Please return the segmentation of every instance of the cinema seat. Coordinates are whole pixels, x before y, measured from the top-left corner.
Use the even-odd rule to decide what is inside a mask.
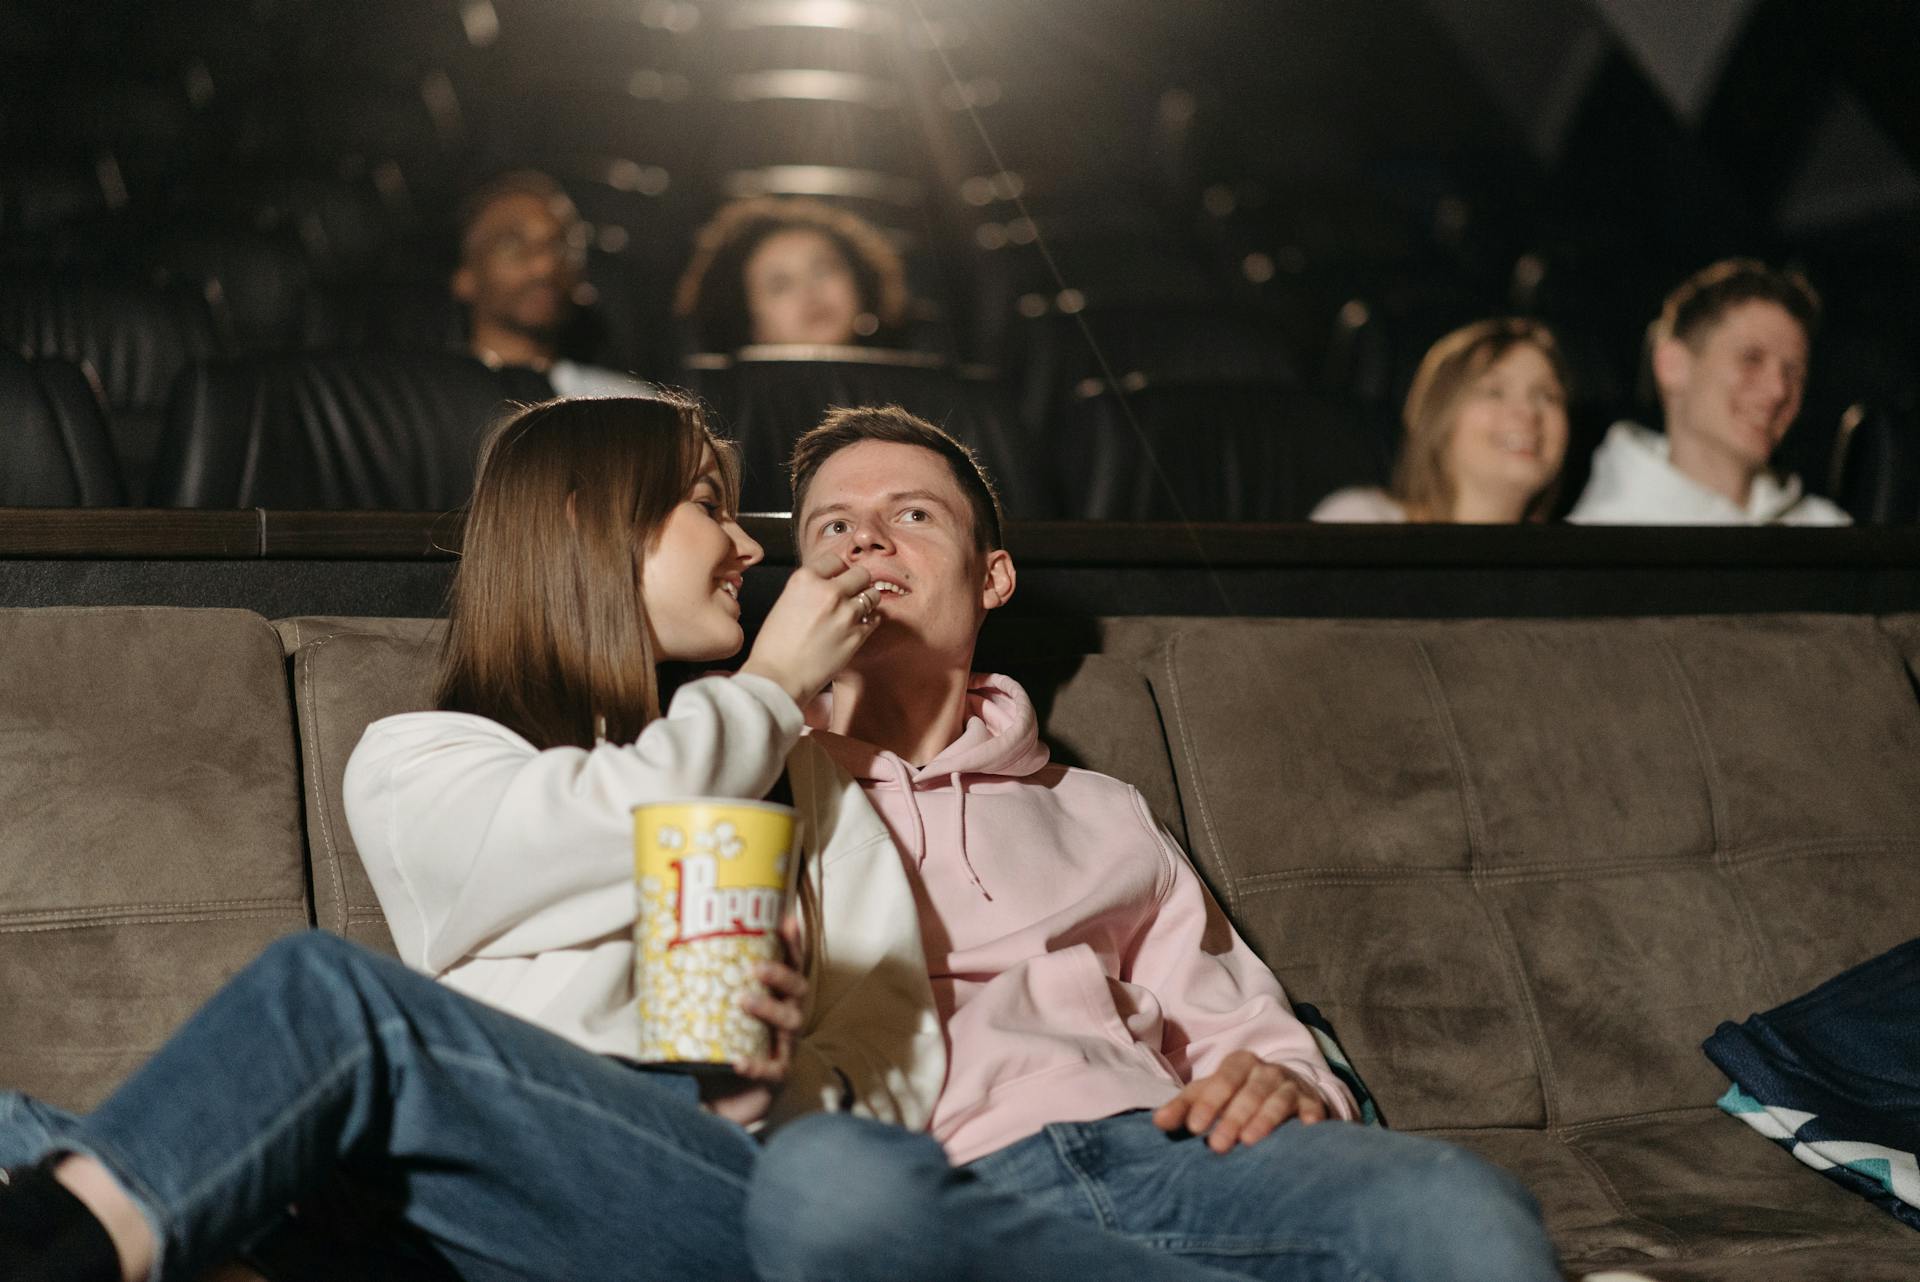
[[[169,405],[167,425],[153,479],[153,501],[160,506],[208,508],[377,509],[439,510],[463,503],[470,492],[476,448],[488,425],[511,403],[548,399],[553,393],[543,376],[524,370],[493,371],[469,357],[440,353],[395,351],[260,357],[196,365],[183,374]]]
[[[1131,375],[1118,387],[1098,383],[1083,389],[1057,419],[1050,437],[1070,516],[1096,520],[1302,521],[1321,497],[1344,486],[1381,484],[1388,470],[1384,447],[1359,407],[1342,399],[1280,383],[1181,383]]]
[[[785,470],[794,442],[832,407],[895,404],[936,424],[978,452],[997,485],[1009,516],[1040,520],[1058,513],[1041,457],[1017,427],[1012,407],[998,384],[986,378],[965,376],[939,357],[877,348],[747,347],[731,357],[705,356],[690,358],[686,374],[695,391],[712,407],[717,428],[739,442],[743,474],[742,506],[746,511],[784,511],[791,505]]]
[[[302,316],[309,306],[313,272],[303,256],[299,240],[287,232],[261,233],[244,227],[215,224],[209,216],[198,212],[178,219],[131,249],[130,256],[151,280],[182,283],[219,302],[222,337],[235,351],[282,351],[300,346]]]
[[[1177,382],[1185,385],[1243,382],[1297,385],[1304,381],[1291,337],[1281,322],[1267,314],[1213,300],[1182,303],[1108,304],[1092,302],[1074,314],[1051,311],[1025,321],[1014,333],[1022,421],[1039,429],[1051,422],[1064,403],[1074,400],[1088,380],[1140,371],[1154,383]]]
[[[144,496],[169,391],[176,376],[190,362],[208,359],[219,352],[213,313],[206,299],[189,286],[158,288],[106,276],[64,276],[0,279],[0,345],[37,356],[56,356],[91,367],[97,373],[110,412],[109,429],[129,498],[138,504]]]
[[[1884,406],[1854,405],[1842,415],[1834,449],[1832,497],[1862,524],[1920,524],[1920,435],[1911,412]]]
[[[89,372],[60,358],[29,359],[12,352],[0,351],[0,507],[112,506],[124,503],[124,494],[108,438],[103,406]]]

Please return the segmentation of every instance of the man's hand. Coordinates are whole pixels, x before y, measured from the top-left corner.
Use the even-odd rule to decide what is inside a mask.
[[[1315,1086],[1286,1068],[1263,1061],[1247,1050],[1230,1053],[1213,1074],[1191,1083],[1154,1113],[1154,1123],[1165,1131],[1184,1129],[1196,1135],[1206,1135],[1209,1148],[1223,1154],[1238,1144],[1250,1145],[1264,1138],[1289,1117],[1297,1117],[1304,1126],[1327,1119],[1330,1112]]]

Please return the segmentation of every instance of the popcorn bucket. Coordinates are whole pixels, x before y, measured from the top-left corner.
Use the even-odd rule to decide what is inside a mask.
[[[782,958],[779,930],[793,885],[795,813],[791,807],[760,801],[697,797],[634,806],[636,891],[635,973],[640,1032],[638,1062],[691,1069],[729,1067],[736,1059],[767,1056],[771,1050],[771,1029],[738,1006],[739,993],[759,985],[754,972],[759,963]]]

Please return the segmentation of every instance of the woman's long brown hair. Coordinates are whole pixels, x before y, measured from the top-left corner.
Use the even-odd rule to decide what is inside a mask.
[[[730,446],[711,437],[696,402],[663,393],[655,397],[557,400],[527,407],[495,428],[484,445],[466,521],[462,556],[450,593],[449,622],[435,689],[435,707],[483,716],[504,724],[541,749],[565,745],[591,747],[597,737],[630,743],[659,712],[657,660],[641,593],[641,569],[669,514],[686,497],[709,447],[720,465],[724,504],[732,511],[737,496],[737,465]]]

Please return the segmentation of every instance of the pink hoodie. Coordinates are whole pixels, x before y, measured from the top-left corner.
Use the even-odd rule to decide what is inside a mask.
[[[1157,1107],[1240,1048],[1287,1067],[1314,1083],[1335,1114],[1351,1119],[1355,1104],[1291,1011],[1276,978],[1231,928],[1175,842],[1153,821],[1138,790],[1111,777],[1049,763],[1031,703],[1017,683],[1003,675],[972,676],[966,726],[958,739],[923,768],[866,743],[815,729],[815,738],[863,787],[909,865],[934,995],[949,1047],[949,1071],[929,1128],[957,1165],[981,1157],[1053,1123],[1096,1119],[1129,1109]]]

